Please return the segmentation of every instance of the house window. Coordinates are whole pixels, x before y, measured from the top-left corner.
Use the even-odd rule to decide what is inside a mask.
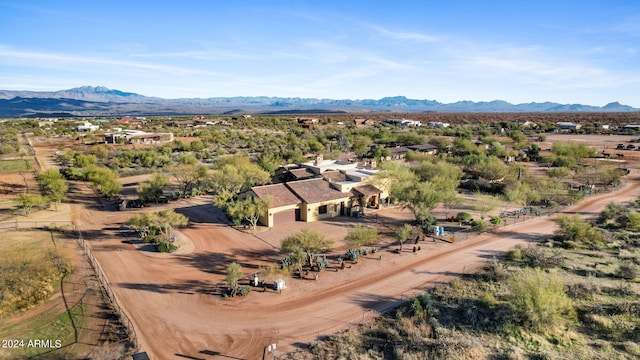
[[[327,205],[323,205],[318,208],[319,214],[326,214],[328,212],[328,208]]]

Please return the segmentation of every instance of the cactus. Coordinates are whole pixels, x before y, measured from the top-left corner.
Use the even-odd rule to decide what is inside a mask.
[[[367,256],[369,253],[369,248],[364,248],[362,251],[362,255],[365,256]]]
[[[359,249],[349,248],[345,254],[345,257],[353,261],[357,261],[361,254]]]
[[[372,253],[376,253],[378,250],[378,248],[374,246],[371,251]]]
[[[320,260],[319,262],[318,260],[316,264],[318,271],[320,271],[328,267],[329,263],[328,261]]]
[[[292,261],[291,261],[290,257],[286,257],[281,260],[281,264],[283,268],[288,267],[292,265]]]

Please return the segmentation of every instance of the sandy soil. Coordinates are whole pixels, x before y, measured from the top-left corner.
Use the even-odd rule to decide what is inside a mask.
[[[281,293],[253,291],[245,298],[226,299],[219,295],[227,265],[234,260],[240,263],[246,275],[256,271],[258,266],[281,258],[271,243],[219,223],[209,202],[202,199],[193,199],[170,204],[184,212],[196,212],[201,214],[192,225],[181,232],[193,242],[194,250],[185,254],[173,254],[160,258],[152,258],[124,239],[121,226],[132,213],[151,209],[120,212],[105,211],[101,206],[76,207],[75,216],[78,224],[83,230],[111,283],[120,303],[126,310],[134,323],[141,348],[155,359],[163,359],[180,357],[207,359],[230,357],[242,359],[260,359],[265,345],[277,343],[279,352],[289,351],[319,336],[331,334],[398,305],[402,300],[454,275],[473,270],[492,257],[501,254],[517,244],[538,240],[552,233],[557,228],[551,218],[542,218],[506,227],[494,233],[488,233],[451,244],[421,243],[423,249],[415,255],[409,251],[398,255],[383,250],[383,260],[370,256],[351,268],[335,272],[329,269],[321,273],[318,281],[286,278],[288,288]],[[623,187],[609,194],[589,198],[565,211],[595,216],[609,201],[625,201],[637,198],[640,194],[638,175],[635,170]]]
[[[152,359],[188,358],[193,359],[261,359],[265,345],[276,343],[278,353],[293,350],[319,336],[331,334],[393,308],[409,297],[457,274],[472,271],[492,257],[503,253],[516,245],[545,238],[557,228],[552,218],[546,217],[505,227],[494,233],[487,233],[453,243],[420,243],[422,250],[415,255],[411,252],[396,254],[386,250],[364,259],[345,270],[327,269],[320,274],[319,281],[286,278],[288,288],[281,293],[253,291],[246,297],[230,299],[220,296],[226,268],[233,261],[240,263],[246,276],[257,271],[259,266],[282,258],[278,251],[279,240],[299,226],[315,227],[332,238],[341,238],[350,224],[325,222],[295,225],[280,232],[272,230],[259,232],[255,235],[229,227],[206,197],[175,202],[168,205],[189,216],[192,221],[189,227],[181,231],[190,247],[189,251],[153,257],[142,247],[130,241],[131,234],[124,226],[128,218],[137,212],[157,210],[149,208],[116,212],[111,205],[94,200],[92,192],[75,184],[70,195],[72,217],[90,243],[120,303],[133,321],[141,351],[146,351]],[[623,186],[612,193],[588,198],[565,211],[594,217],[609,201],[626,201],[636,199],[640,194],[640,182],[637,169],[633,169]],[[612,139],[611,146],[625,140]]]

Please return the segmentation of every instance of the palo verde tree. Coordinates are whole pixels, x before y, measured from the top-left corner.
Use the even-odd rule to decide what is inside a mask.
[[[184,215],[175,212],[173,209],[156,212],[147,212],[133,216],[128,220],[128,224],[138,231],[145,242],[151,242],[159,246],[165,246],[174,242],[175,238],[174,228],[188,225],[188,218]]]
[[[227,193],[236,195],[242,191],[248,189],[253,186],[266,184],[271,181],[270,173],[264,170],[257,164],[253,163],[246,157],[234,156],[236,157],[226,158],[218,162],[211,175],[211,185],[213,190],[217,193]]]
[[[483,221],[487,214],[497,208],[499,204],[499,200],[494,196],[487,194],[474,194],[474,198],[475,202],[473,203],[473,207],[479,214]]]
[[[57,211],[60,204],[66,197],[66,193],[68,190],[68,186],[64,177],[57,169],[49,169],[42,172],[37,175],[37,179],[39,183],[42,192],[46,196],[54,203],[55,210]]]
[[[118,181],[119,178],[117,174],[109,168],[101,166],[90,166],[84,170],[88,181],[90,181],[94,187],[98,189],[103,195],[109,198],[112,198],[122,190],[122,184]]]
[[[150,202],[154,202],[157,204],[162,196],[164,188],[168,186],[170,182],[169,178],[163,174],[158,172],[153,174],[149,180],[140,184],[140,186],[137,191],[140,201],[144,203]]]
[[[232,202],[227,204],[227,211],[232,218],[239,220],[243,219],[249,222],[254,231],[261,216],[265,215],[271,201],[265,201],[257,197],[248,197],[245,199]]]
[[[208,174],[207,168],[203,165],[184,163],[185,164],[180,164],[170,167],[169,170],[178,183],[180,188],[182,197],[186,197],[192,194],[193,191],[198,189],[203,184],[207,178]]]
[[[375,243],[375,242],[379,235],[378,229],[364,226],[362,225],[356,225],[355,227],[350,229],[344,240],[346,243],[355,248],[357,248]]]
[[[27,193],[26,192],[17,196],[14,201],[18,206],[24,210],[25,216],[29,217],[33,209],[34,208],[44,207],[47,203],[47,198],[41,195],[37,194]]]
[[[239,281],[243,276],[241,266],[237,262],[233,262],[227,269],[226,278],[227,285],[229,286],[230,294],[228,294],[232,297],[236,296],[238,289],[239,285]]]
[[[311,266],[313,266],[313,260],[317,254],[329,250],[333,244],[332,240],[327,238],[321,233],[315,230],[308,229],[304,229],[293,235],[287,237],[283,240],[281,248],[283,253],[291,254],[297,247],[305,253],[307,259],[307,263]]]
[[[395,239],[399,242],[400,247],[399,250],[402,251],[403,243],[407,240],[408,240],[411,235],[412,230],[412,226],[408,224],[406,224],[402,227],[395,231],[394,235]]]

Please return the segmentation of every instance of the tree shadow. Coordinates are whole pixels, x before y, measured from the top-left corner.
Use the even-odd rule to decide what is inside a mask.
[[[175,212],[182,214],[188,217],[190,222],[208,224],[217,224],[228,225],[229,222],[223,209],[216,207],[211,204],[200,204],[202,205],[197,205],[175,208]]]
[[[202,252],[198,253],[190,254],[180,256],[177,260],[187,265],[194,267],[206,273],[221,275],[226,274],[227,268],[233,262],[237,260],[232,254],[211,252]]]
[[[145,291],[163,294],[178,293],[188,295],[196,294],[215,295],[221,295],[221,288],[217,285],[213,285],[209,282],[198,280],[187,280],[171,284],[132,283],[118,283],[117,286],[126,289]]]

